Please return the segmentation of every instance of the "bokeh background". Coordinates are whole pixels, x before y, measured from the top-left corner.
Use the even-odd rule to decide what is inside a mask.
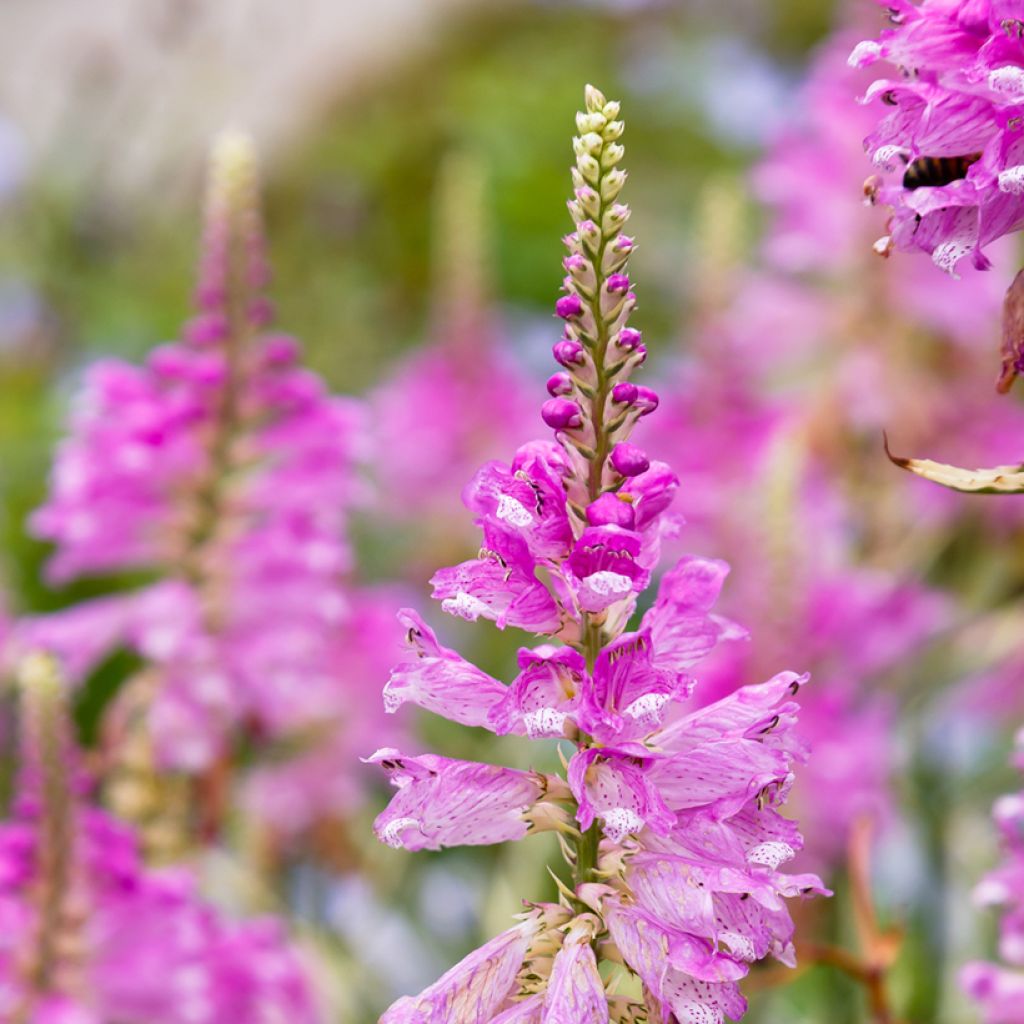
[[[43,498],[50,460],[83,367],[104,354],[136,359],[177,332],[190,304],[205,156],[212,136],[227,125],[250,131],[260,150],[278,321],[302,340],[307,360],[341,394],[364,396],[386,387],[411,353],[436,344],[467,306],[508,357],[507,371],[541,398],[556,327],[549,314],[559,285],[573,116],[586,81],[623,100],[640,312],[653,374],[684,395],[675,413],[652,423],[649,445],[690,462],[696,547],[737,560],[733,585],[764,592],[765,565],[782,550],[784,583],[798,560],[812,574],[830,561],[835,525],[818,527],[835,491],[842,493],[842,561],[926,590],[944,606],[923,625],[892,603],[832,627],[751,597],[753,632],[787,637],[782,652],[761,649],[761,669],[842,663],[843,700],[816,712],[826,733],[870,685],[893,723],[879,755],[846,734],[855,768],[836,769],[840,789],[854,773],[880,774],[893,806],[878,816],[871,886],[884,923],[905,935],[890,985],[908,1021],[971,1020],[954,982],[957,963],[991,951],[995,921],[970,905],[970,888],[999,855],[988,813],[992,798],[1016,784],[1006,759],[1022,706],[1014,653],[1024,621],[1016,608],[1024,583],[1018,513],[923,491],[884,460],[880,426],[894,426],[897,445],[930,444],[925,454],[994,463],[988,440],[1014,448],[1013,414],[975,436],[975,409],[1015,401],[994,396],[997,307],[1012,254],[940,324],[878,307],[886,267],[868,251],[878,217],[835,245],[865,252],[865,261],[834,269],[811,310],[764,286],[762,239],[771,221],[750,172],[809,105],[804,83],[820,43],[841,24],[876,25],[874,5],[813,0],[545,0],[440,0],[195,2],[191,0],[6,0],[0,15],[0,568],[11,614],[47,612],[119,585],[115,579],[51,588],[41,580],[47,546],[27,536],[24,520]],[[506,848],[413,855],[377,848],[369,824],[387,794],[369,775],[367,799],[335,838],[290,866],[269,906],[289,913],[315,961],[334,1020],[369,1023],[396,995],[422,987],[515,912],[522,897],[552,898],[543,839]],[[401,479],[386,492],[402,506],[390,520],[368,505],[354,519],[360,580],[400,584],[424,608],[432,569],[473,552],[476,544],[455,486],[402,500]],[[755,1022],[868,1020],[859,987],[813,957],[796,977],[756,971],[749,988]],[[422,748],[521,764],[548,755],[403,711]],[[729,418],[767,383],[804,415],[774,462],[758,450],[759,421]],[[837,897],[799,922],[820,940],[855,943],[843,853],[825,858]],[[446,625],[489,670],[508,678],[518,638]],[[834,170],[808,159],[808,186],[835,187],[860,217],[856,166]],[[771,538],[740,536],[731,552],[712,521],[729,519],[733,536],[763,514],[765,495],[777,494]],[[114,658],[77,706],[86,736],[109,679],[123,669]],[[857,151],[862,127],[853,105],[831,121]],[[791,486],[792,450],[816,467],[809,490]],[[693,403],[691,383],[718,372],[714,401]],[[853,666],[845,653],[868,643],[896,651]],[[728,479],[715,501],[701,503],[698,489],[719,471]],[[958,286],[925,265],[937,297]],[[971,335],[945,347],[933,335]],[[414,409],[405,439],[416,445]]]

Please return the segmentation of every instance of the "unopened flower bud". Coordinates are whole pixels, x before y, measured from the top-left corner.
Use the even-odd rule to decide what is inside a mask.
[[[602,113],[608,121],[617,119],[621,108],[621,105],[619,101],[610,101],[605,103],[601,110]]]
[[[606,235],[618,232],[626,222],[630,215],[630,209],[626,204],[616,203],[605,213],[602,222],[602,229]]]
[[[617,168],[609,172],[604,178],[601,183],[601,198],[606,202],[612,202],[618,197],[626,181],[627,174],[622,170]]]
[[[590,220],[587,220],[580,223],[578,227],[579,236],[584,243],[588,244],[591,248],[595,248],[600,240],[601,233],[596,223]]]
[[[630,351],[634,350],[641,344],[642,338],[641,332],[633,328],[627,327],[621,330],[618,335],[615,343],[620,347]]]
[[[646,472],[650,465],[649,459],[645,452],[637,446],[627,442],[620,442],[613,448],[610,458],[610,462],[614,470],[625,477],[634,477]]]
[[[186,323],[183,330],[183,339],[190,344],[203,347],[215,344],[225,339],[229,331],[228,318],[222,313],[213,312],[203,314],[193,318]]]
[[[544,421],[549,427],[555,430],[560,430],[578,427],[582,425],[582,415],[579,406],[574,402],[565,398],[553,398],[544,403],[541,409],[541,414]]]
[[[553,397],[559,397],[571,394],[573,389],[573,384],[570,375],[563,371],[552,374],[549,378],[546,386],[549,394]]]
[[[595,185],[599,182],[601,175],[601,169],[600,165],[596,159],[588,154],[582,154],[577,157],[577,166],[586,181]]]
[[[606,142],[610,142],[617,139],[623,134],[624,128],[624,122],[618,120],[605,123],[603,128],[600,130],[603,137]]]
[[[563,259],[563,268],[571,274],[576,274],[585,271],[588,265],[584,256],[580,253],[576,252],[568,256]]]
[[[584,353],[583,346],[577,340],[564,338],[553,346],[552,352],[557,363],[567,368],[584,364]]]
[[[603,113],[606,117],[610,115],[605,113],[607,107],[611,106],[602,92],[588,83],[585,87],[585,105],[588,113]]]
[[[581,135],[591,132],[598,132],[602,131],[606,124],[606,119],[603,114],[598,112],[590,113],[578,112],[576,115],[576,121],[577,129]]]
[[[640,410],[641,415],[647,415],[655,410],[658,406],[660,402],[659,395],[652,389],[641,385],[636,387],[637,396],[635,402],[636,407]]]
[[[605,145],[601,157],[601,164],[604,169],[608,169],[613,167],[624,157],[624,148],[621,144],[613,142]]]
[[[612,493],[605,493],[589,505],[586,510],[587,521],[592,526],[601,526],[612,525],[628,529],[633,529],[635,525],[635,514],[633,506]]]
[[[290,335],[278,334],[266,338],[263,351],[265,360],[268,365],[280,366],[289,365],[295,362],[299,354],[299,345],[296,339]]]
[[[610,276],[607,280],[606,287],[608,292],[613,293],[624,293],[628,292],[630,285],[629,277],[626,274],[618,273]]]
[[[614,385],[611,392],[613,401],[619,404],[631,405],[636,402],[639,390],[637,386],[628,381],[620,381]]]
[[[574,146],[577,155],[588,154],[592,156],[596,156],[600,154],[604,145],[601,135],[594,132],[589,132],[573,140]]]
[[[583,310],[582,303],[578,295],[574,294],[569,294],[559,298],[556,303],[556,315],[563,319],[567,320],[580,316]]]

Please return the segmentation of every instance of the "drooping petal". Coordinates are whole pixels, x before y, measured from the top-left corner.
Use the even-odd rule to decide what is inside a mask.
[[[604,986],[591,943],[598,923],[589,914],[573,923],[566,936],[562,947],[555,956],[544,1002],[543,1024],[608,1024],[609,1010]]]
[[[711,614],[710,610],[717,599],[730,567],[725,562],[685,555],[662,579],[655,604],[643,617],[640,629],[648,631],[653,639],[655,664],[683,673],[706,657],[720,641],[727,639],[738,639],[746,636],[746,631],[725,619]]]
[[[379,1024],[490,1024],[509,996],[533,935],[539,929],[536,919],[528,919],[498,936],[470,954],[432,985],[417,996],[404,997],[391,1006],[380,1019]]]
[[[384,690],[384,700],[387,711],[394,712],[404,703],[409,701],[460,724],[472,726],[488,726],[488,714],[506,695],[506,687],[501,683],[464,659],[457,652],[439,645],[435,634],[415,611],[403,608],[398,617],[406,631],[407,654],[393,670]]]
[[[528,828],[522,816],[544,793],[543,777],[533,773],[483,763],[454,760],[435,755],[405,756],[390,748],[384,748],[365,760],[384,767],[398,791],[384,811],[377,817],[374,826],[378,838],[389,845],[413,851],[459,845],[482,845],[522,839]]]
[[[479,557],[439,571],[431,579],[434,599],[441,600],[445,612],[473,621],[481,617],[493,620],[500,629],[509,625],[536,633],[555,633],[560,623],[559,609],[552,595],[534,574],[534,566],[523,546],[516,545],[511,538],[485,533],[486,548]]]

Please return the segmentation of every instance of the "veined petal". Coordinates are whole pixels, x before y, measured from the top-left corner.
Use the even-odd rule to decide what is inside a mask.
[[[399,614],[399,620],[405,628],[408,653],[393,670],[384,690],[384,701],[387,712],[395,712],[404,702],[411,701],[426,709],[458,723],[471,726],[487,726],[489,712],[506,696],[506,686],[464,659],[457,652],[439,645],[435,634],[415,611],[404,608]]]
[[[789,758],[783,753],[752,740],[732,739],[705,744],[684,754],[653,759],[648,769],[648,777],[668,806],[677,811],[705,806],[715,817],[730,817],[767,787],[784,783],[789,776]]]
[[[667,832],[674,824],[674,817],[665,805],[656,789],[646,777],[643,769],[632,759],[607,748],[590,748],[576,753],[569,764],[568,782],[578,803],[577,817],[582,829],[588,829],[595,817],[601,819],[604,833],[615,842],[621,842],[627,835],[640,832],[646,825],[660,832]]]
[[[521,839],[529,829],[522,816],[542,795],[545,787],[543,777],[533,773],[483,763],[454,760],[435,755],[405,756],[390,748],[384,748],[365,760],[385,767],[398,791],[386,809],[377,817],[374,826],[378,838],[389,845],[413,851],[459,845],[483,845]]]
[[[431,578],[434,599],[441,600],[445,612],[473,621],[481,617],[493,620],[500,629],[510,625],[535,633],[555,633],[560,626],[560,616],[557,604],[549,591],[534,575],[532,563],[525,565],[517,558],[509,557],[509,553],[487,549],[479,557],[439,571]]]
[[[567,718],[575,715],[586,680],[586,662],[573,648],[543,645],[533,650],[521,649],[519,653],[520,674],[503,694],[503,700],[492,708],[488,720],[488,726],[501,735],[511,732],[532,737],[559,737],[564,735]]]
[[[689,683],[680,679],[676,673],[657,668],[652,661],[653,654],[650,633],[644,632],[624,635],[603,650],[597,660],[584,709],[583,727],[603,742],[622,741],[645,735],[655,730],[661,724],[668,703],[687,696]]]
[[[745,638],[747,631],[727,620],[711,614],[710,610],[717,599],[730,567],[725,562],[686,555],[662,579],[655,604],[643,617],[640,629],[649,631],[654,643],[654,664],[683,673],[707,656],[721,640]]]
[[[400,998],[381,1018],[379,1024],[489,1024],[510,995],[530,941],[539,928],[537,919],[531,918],[501,934],[470,954],[432,985],[417,996]]]
[[[543,1024],[608,1024],[609,1010],[605,991],[591,943],[594,933],[596,921],[587,915],[573,923],[559,952],[555,956],[544,1002]]]

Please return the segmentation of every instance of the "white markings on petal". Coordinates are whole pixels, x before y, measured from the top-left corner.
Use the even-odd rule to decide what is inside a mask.
[[[523,528],[532,525],[534,521],[534,517],[524,505],[516,499],[508,495],[500,495],[496,514],[498,518],[507,522],[514,526]]]
[[[855,68],[867,66],[880,58],[882,54],[881,46],[873,40],[866,40],[857,44],[849,56],[848,61],[849,66]]]
[[[660,718],[660,713],[670,698],[669,694],[648,693],[638,698],[624,709],[624,714],[639,722],[649,721],[658,722]]]
[[[542,708],[524,714],[523,720],[529,738],[539,738],[563,735],[567,714],[552,708]]]
[[[1001,171],[998,178],[998,184],[1001,192],[1017,195],[1024,193],[1024,165],[1019,165]]]
[[[604,831],[608,838],[615,842],[621,842],[627,835],[640,831],[643,827],[644,821],[633,809],[624,807],[614,807],[600,813],[604,823]]]
[[[420,823],[417,819],[409,817],[401,817],[387,823],[380,829],[380,839],[386,844],[397,849],[404,846],[402,835],[408,828],[420,829]]]
[[[896,145],[886,145],[878,148],[873,155],[872,161],[875,166],[889,172],[895,171],[902,162],[901,157],[905,152],[904,148]]]
[[[768,841],[752,847],[747,854],[747,859],[749,863],[762,865],[774,870],[783,863],[791,859],[795,854],[795,850],[788,844],[778,841]]]
[[[592,593],[601,597],[610,597],[617,598],[627,596],[632,590],[632,581],[628,576],[608,570],[601,570],[586,577],[584,583]]]
[[[990,71],[988,78],[988,87],[1004,97],[1015,101],[1024,99],[1024,69],[1012,66],[1007,66]]]
[[[442,609],[448,613],[465,619],[469,621],[476,621],[479,616],[487,613],[488,609],[486,604],[472,595],[464,591],[459,591],[453,597],[442,600]]]

